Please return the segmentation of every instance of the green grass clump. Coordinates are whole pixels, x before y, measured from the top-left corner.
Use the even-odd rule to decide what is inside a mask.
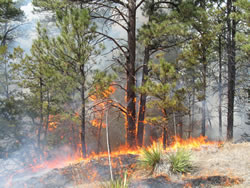
[[[170,154],[168,155],[168,159],[171,165],[171,171],[174,173],[186,173],[192,171],[193,167],[191,160],[191,155],[190,151],[183,149],[178,149],[176,153]]]
[[[144,148],[142,151],[142,153],[139,159],[139,165],[141,165],[143,167],[148,168],[152,168],[152,172],[153,171],[156,165],[156,164],[160,163],[161,158],[162,154],[162,150],[163,150],[161,146],[160,145],[156,145],[149,149]]]

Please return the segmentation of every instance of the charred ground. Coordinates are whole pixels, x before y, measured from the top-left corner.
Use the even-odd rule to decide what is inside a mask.
[[[225,187],[229,186],[238,187],[250,187],[250,143],[240,143],[236,144],[227,143],[220,145],[203,146],[199,149],[192,149],[192,162],[196,168],[191,173],[183,175],[170,173],[167,168],[150,173],[151,172],[138,166],[137,162],[139,155],[137,154],[133,154],[113,155],[111,159],[112,161],[112,170],[115,178],[119,178],[123,176],[125,172],[128,174],[129,180],[129,187],[133,188],[138,187],[152,188],[160,187]],[[110,180],[110,170],[107,156],[100,157],[95,157],[65,166],[66,167],[47,170],[39,174],[31,174],[19,173],[13,174],[6,183],[0,186],[5,187],[21,188],[25,187],[32,188],[60,188],[64,187],[70,188],[99,187],[105,182]]]

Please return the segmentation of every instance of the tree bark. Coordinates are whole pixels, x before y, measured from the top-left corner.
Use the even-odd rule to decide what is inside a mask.
[[[191,96],[192,98],[191,94],[188,99],[188,113],[189,111],[188,116],[189,123],[188,138],[192,137],[191,136],[192,122],[191,110],[192,106],[191,105]]]
[[[142,95],[141,93],[139,107],[138,121],[137,130],[138,128],[137,137],[137,143],[140,148],[143,144],[144,128],[144,127],[146,108],[146,100],[147,96],[144,92]],[[148,74],[148,64],[150,55],[149,52],[149,48],[147,47],[145,48],[144,57],[144,62],[142,74],[142,81],[141,85],[143,86],[146,82],[146,80],[145,78]]]
[[[77,145],[77,138],[75,134],[75,132],[74,123],[71,123],[71,127],[72,131],[71,133],[72,141],[72,146],[74,149],[73,153],[72,151],[72,156],[76,155],[74,154],[80,152],[76,150],[78,149]]]
[[[192,125],[191,126],[191,131],[190,135],[192,135],[193,131],[194,123],[195,117],[194,119],[195,115],[195,87],[193,87],[192,92],[192,109],[190,110],[192,110],[191,114],[192,112],[191,116],[192,120],[191,118]],[[193,80],[193,84],[195,84],[195,79],[194,76],[192,82]]]
[[[81,91],[81,105],[82,103],[81,110],[81,141],[82,153],[83,157],[86,157],[86,149],[85,134],[85,89],[84,85],[86,84],[83,83]]]
[[[167,136],[168,132],[167,134],[167,129],[165,125],[164,124],[163,131],[163,148],[166,149],[167,141]]]
[[[40,78],[39,83],[40,87],[39,85],[40,89],[39,87],[40,91],[40,121],[38,129],[37,142],[37,144],[39,152],[40,152],[41,146],[41,133],[43,125],[43,93],[42,89],[43,91],[42,83],[43,85],[42,80],[42,78]]]
[[[220,140],[222,137],[222,51],[221,36],[219,36],[219,89],[218,87],[219,93],[219,104],[218,108],[219,116],[219,130]]]
[[[173,110],[173,124],[174,132],[174,136],[178,135],[177,134],[176,125],[176,121],[175,112]]]
[[[135,67],[136,47],[136,3],[134,0],[130,0],[128,1],[129,5],[129,10],[128,8],[129,13],[128,32],[128,43],[129,55],[127,58],[127,62],[126,66],[127,70],[127,94],[126,98],[127,102],[127,143],[129,147],[132,147],[136,145],[136,103],[135,82]]]
[[[97,139],[97,155],[100,151],[101,145],[101,131],[103,122],[102,122],[104,114],[104,111],[102,111],[101,114],[101,121],[98,128]]]
[[[47,100],[48,103],[47,110],[46,125],[44,133],[43,145],[43,149],[44,149],[47,142],[47,138],[48,128],[50,121],[49,123],[50,109],[50,101],[49,90],[47,93],[48,97],[47,95],[48,101]]]
[[[233,7],[232,2],[233,4],[232,0],[227,0],[227,25],[228,29],[227,38],[227,47],[228,67],[228,103],[227,124],[227,138],[228,142],[233,140],[233,136],[234,116],[234,110],[235,82],[235,76],[236,72],[235,65],[235,53],[236,49],[235,42],[236,26],[236,22],[235,20],[230,18],[231,12],[235,12],[235,7]]]
[[[204,98],[202,102],[202,133],[201,131],[202,136],[205,136],[206,128],[206,89],[207,85],[206,81],[207,71],[207,65],[205,51],[205,47],[203,50],[203,56],[202,60],[203,66],[203,96]]]

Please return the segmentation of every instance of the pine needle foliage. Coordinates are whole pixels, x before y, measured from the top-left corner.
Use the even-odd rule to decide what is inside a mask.
[[[145,148],[143,148],[142,153],[139,159],[139,165],[146,168],[152,168],[153,171],[155,167],[158,163],[160,163],[163,147],[158,144],[149,149]]]
[[[193,168],[193,166],[191,162],[191,155],[190,151],[183,149],[178,149],[176,153],[173,153],[168,155],[168,159],[171,165],[171,171],[174,173],[185,173],[190,172]]]

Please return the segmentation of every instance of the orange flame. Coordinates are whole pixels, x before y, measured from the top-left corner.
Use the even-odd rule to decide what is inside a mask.
[[[51,132],[56,129],[59,123],[59,116],[57,115],[53,116],[55,115],[49,115],[49,119],[48,130]]]
[[[46,169],[52,169],[70,165],[81,162],[86,163],[91,160],[93,159],[97,159],[101,157],[107,157],[108,153],[106,152],[102,152],[98,154],[97,154],[93,152],[89,154],[85,159],[81,156],[80,152],[76,152],[73,156],[70,154],[63,157],[61,156],[49,161],[45,161],[45,162],[39,164],[38,160],[34,159],[34,161],[33,161],[35,165],[31,165],[29,166],[29,170],[33,170],[31,171],[36,172]],[[182,148],[197,149],[195,150],[202,148],[202,146],[215,145],[219,146],[222,142],[208,141],[206,137],[201,136],[197,138],[192,138],[185,140],[182,139],[178,137],[175,137],[175,139],[174,143],[172,143],[170,147],[166,148],[166,152],[173,149]],[[129,148],[125,145],[118,147],[117,149],[112,151],[111,156],[113,158],[121,155],[130,154],[138,155],[142,152],[141,148],[135,148],[131,149]],[[116,162],[112,160],[112,164],[114,168],[118,165],[122,165],[122,162],[120,160]],[[148,149],[155,146],[159,142],[155,141],[154,141],[151,146],[148,147]],[[12,185],[10,184],[13,177],[13,176],[9,178],[7,185]],[[95,174],[91,177],[97,176],[99,174],[92,172]],[[190,185],[186,183],[185,187],[190,187]],[[93,180],[94,182],[94,177]]]

